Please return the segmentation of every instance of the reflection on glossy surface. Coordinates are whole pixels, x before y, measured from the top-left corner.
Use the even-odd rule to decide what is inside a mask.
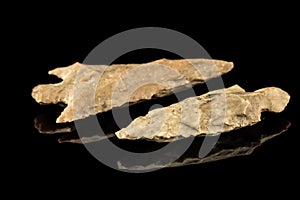
[[[126,160],[125,158],[120,158],[116,164],[120,169],[133,170],[142,170],[166,167],[173,167],[211,162],[238,156],[250,155],[255,149],[263,144],[263,143],[284,132],[289,128],[290,122],[281,118],[276,115],[271,115],[266,117],[262,121],[253,126],[247,127],[221,134],[217,143],[209,154],[203,158],[199,158],[199,153],[204,137],[195,137],[193,142],[186,152],[182,155],[177,155],[176,149],[172,152],[168,152],[164,155],[161,155],[161,159],[153,158],[153,160],[149,159],[147,163],[139,163],[139,161]],[[101,145],[101,141],[108,139],[117,146],[123,149],[131,152],[142,153],[151,152],[159,149],[168,144],[169,143],[158,143],[153,141],[141,140],[120,140],[112,133],[101,136],[94,133],[88,133],[86,137],[79,138],[73,123],[63,124],[56,124],[55,119],[56,113],[51,113],[53,114],[41,115],[34,120],[34,125],[40,133],[52,134],[57,133],[66,133],[60,135],[58,142],[62,143],[66,142],[73,143],[93,143],[97,145]],[[105,125],[112,128],[111,130],[116,129],[112,123],[105,121]],[[180,156],[175,162],[168,164],[170,159]],[[182,139],[174,142],[177,145],[181,145]]]
[[[156,161],[151,163],[151,161],[146,165],[136,165],[137,161],[133,162],[136,164],[131,165],[132,161],[124,160],[120,159],[118,162],[118,166],[120,169],[135,170],[142,170],[166,167],[175,167],[194,164],[206,163],[238,156],[242,156],[251,154],[256,148],[260,146],[265,142],[281,134],[287,130],[290,126],[290,122],[283,119],[277,118],[273,116],[263,120],[259,123],[250,127],[243,128],[233,131],[221,134],[221,135],[217,143],[209,154],[203,158],[199,158],[199,151],[204,138],[205,137],[195,137],[194,141],[187,151],[176,161],[170,164],[165,164],[166,162],[162,162]],[[173,157],[176,156],[176,152],[168,152],[168,155],[165,155],[164,161],[170,160]],[[179,146],[181,141],[176,141]],[[170,159],[167,159],[168,156]]]
[[[40,115],[34,119],[34,126],[38,131],[39,133],[46,134],[67,133],[71,132],[75,129],[73,124],[71,123],[59,124],[55,123],[55,119],[57,115],[57,111],[54,111]]]

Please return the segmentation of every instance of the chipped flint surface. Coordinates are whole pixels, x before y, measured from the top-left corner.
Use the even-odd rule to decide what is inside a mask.
[[[283,111],[289,101],[290,97],[285,91],[275,87],[269,87],[257,90],[253,92],[247,92],[237,85],[224,89],[213,91],[203,95],[195,97],[191,97],[182,101],[163,108],[160,108],[150,111],[147,115],[136,118],[130,125],[115,133],[119,139],[129,139],[133,140],[138,139],[144,139],[155,140],[161,142],[168,142],[183,138],[205,134],[214,135],[243,127],[252,125],[260,121],[261,113],[264,111],[279,112]],[[220,119],[218,115],[211,116],[213,106],[216,111],[225,109],[224,119]],[[225,95],[226,100],[220,101],[220,96]]]
[[[230,71],[233,67],[233,63],[219,60],[199,59],[189,59],[175,60],[161,59],[156,61],[144,64],[117,64],[108,66],[104,65],[87,65],[76,63],[70,66],[66,67],[57,68],[48,72],[51,75],[55,75],[63,80],[62,82],[53,84],[42,84],[33,88],[32,92],[32,96],[39,104],[55,104],[61,102],[68,104],[56,121],[58,123],[69,122],[87,117],[92,115],[110,110],[114,107],[119,107],[129,102],[132,103],[150,99],[154,96],[161,97],[171,94],[174,89],[182,88],[204,82],[209,79],[217,77]],[[143,84],[143,79],[147,77],[146,83],[133,92],[131,85]],[[145,71],[135,70],[142,66]],[[126,76],[127,72],[132,72],[130,76]],[[139,83],[133,80],[141,80]],[[112,97],[115,92],[113,102]],[[155,82],[150,84],[151,80]],[[123,98],[125,96],[130,98]]]

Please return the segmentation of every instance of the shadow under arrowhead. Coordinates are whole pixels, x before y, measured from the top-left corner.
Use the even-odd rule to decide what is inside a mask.
[[[34,126],[38,131],[39,133],[46,134],[69,133],[72,132],[76,129],[75,128],[73,123],[61,123],[59,124],[55,122],[56,118],[58,112],[55,109],[54,111],[46,113],[44,113],[38,116],[34,119]]]
[[[238,156],[243,156],[251,154],[254,150],[265,142],[285,132],[290,126],[290,122],[275,115],[268,115],[260,122],[252,126],[246,127],[221,134],[216,144],[209,154],[202,158],[199,158],[199,152],[205,136],[201,136],[195,137],[193,142],[186,152],[181,157],[177,152],[169,152],[161,157],[160,160],[156,159],[149,159],[147,163],[142,164],[135,160],[122,159],[116,162],[120,168],[130,170],[142,170],[166,167],[176,167],[194,164],[198,164],[217,161]],[[101,140],[106,139],[110,139],[114,144],[123,149],[131,152],[142,153],[151,152],[164,147],[167,143],[158,143],[154,141],[140,140],[121,140],[115,137],[115,134],[107,134],[105,138],[98,135],[89,134],[91,136],[80,139],[71,123],[65,124],[55,124],[55,113],[49,113],[41,115],[35,119],[35,127],[43,134],[66,133],[61,135],[58,141],[61,143],[68,142],[81,144],[84,143],[99,142],[96,144],[101,145]],[[181,139],[183,140],[173,141],[178,145],[186,139]],[[171,163],[169,161],[176,157],[180,156],[175,162]],[[206,136],[209,137],[218,137],[216,136]]]
[[[199,158],[199,151],[201,147],[203,141],[205,137],[201,136],[196,137],[191,145],[188,149],[179,159],[172,163],[167,162],[176,156],[178,156],[176,152],[169,152],[160,160],[149,160],[149,163],[139,164],[139,161],[135,160],[131,160],[129,161],[125,159],[119,160],[117,164],[120,169],[133,170],[146,170],[165,167],[176,167],[194,164],[198,164],[217,161],[234,157],[239,156],[243,156],[251,154],[256,148],[260,146],[265,142],[281,134],[287,130],[290,126],[290,122],[286,120],[276,117],[269,117],[250,127],[246,127],[221,134],[219,140],[209,154],[203,158]],[[174,142],[180,144],[181,140]],[[215,136],[206,136],[209,137],[217,137]]]

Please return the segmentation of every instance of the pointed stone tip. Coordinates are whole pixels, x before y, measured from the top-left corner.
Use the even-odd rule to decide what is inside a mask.
[[[234,63],[232,62],[217,60],[216,63],[217,67],[219,68],[220,72],[225,73],[229,72],[230,71],[234,68]]]
[[[59,116],[56,120],[56,123],[65,123],[64,119]]]

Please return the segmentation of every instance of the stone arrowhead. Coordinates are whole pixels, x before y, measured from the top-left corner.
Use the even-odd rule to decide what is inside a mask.
[[[290,97],[288,93],[276,87],[269,87],[257,90],[253,92],[247,92],[237,85],[235,85],[226,89],[222,89],[210,92],[201,96],[191,97],[179,102],[163,108],[159,108],[151,111],[145,116],[141,116],[133,120],[127,127],[122,129],[116,133],[117,137],[121,139],[144,139],[155,140],[161,142],[167,142],[176,140],[180,138],[186,138],[191,136],[206,135],[214,135],[225,132],[252,125],[260,121],[262,111],[281,112],[285,108],[289,101]]]
[[[58,123],[69,122],[110,110],[114,107],[118,107],[130,103],[135,103],[144,100],[148,100],[154,97],[162,97],[171,94],[175,89],[180,89],[204,82],[209,79],[217,77],[230,71],[233,67],[233,63],[219,60],[201,59],[189,59],[175,60],[161,59],[156,61],[144,64],[116,64],[108,66],[104,65],[88,65],[77,63],[67,67],[62,67],[49,71],[49,75],[55,75],[63,80],[62,82],[54,84],[42,84],[33,88],[32,92],[32,96],[39,104],[54,104],[62,102],[68,104],[56,121]]]

